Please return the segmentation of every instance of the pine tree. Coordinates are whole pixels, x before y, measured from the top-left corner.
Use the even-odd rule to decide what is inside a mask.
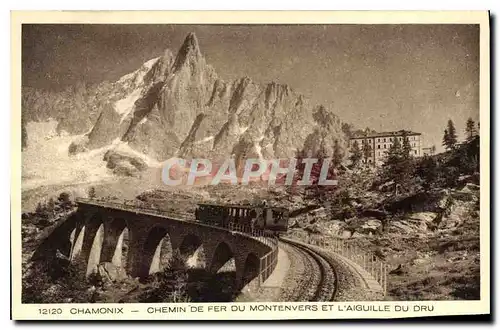
[[[385,164],[394,164],[402,160],[403,153],[401,145],[399,141],[399,139],[394,139],[394,141],[391,145],[388,151],[386,159]]]
[[[446,141],[445,142],[445,146],[447,150],[451,150],[455,148],[457,143],[457,136],[453,121],[450,119],[449,121],[448,119],[447,130],[447,134],[445,134]]]
[[[34,211],[38,214],[42,214],[43,213],[45,209],[42,205],[41,202],[38,202],[36,209],[36,211]]]
[[[333,166],[336,168],[341,164],[343,156],[338,140],[335,140],[334,142],[332,162]]]
[[[363,157],[362,152],[357,141],[355,140],[352,145],[351,150],[351,154],[350,159],[353,165],[353,166],[357,166],[362,158]]]
[[[90,187],[88,193],[88,198],[93,199],[96,197],[96,192],[95,187]]]
[[[352,136],[352,132],[353,128],[351,124],[346,123],[342,123],[341,128],[347,139],[350,139]]]
[[[324,162],[329,158],[324,148],[320,148],[315,158],[318,160],[312,167],[310,175],[310,179],[311,185],[306,186],[306,190],[309,196],[317,201],[321,202],[325,202],[335,189],[335,187],[330,185],[320,185],[319,182]],[[326,179],[330,180],[335,177],[335,159],[330,158],[329,166],[326,170],[327,172]]]
[[[370,145],[366,139],[365,142],[363,145],[362,149],[363,157],[365,161],[365,163],[368,163],[368,158],[370,158],[372,154],[372,149]]]
[[[55,202],[53,198],[51,197],[48,202],[46,208],[47,212],[52,213],[54,212],[55,208]]]
[[[387,156],[383,165],[383,176],[388,180],[394,181],[395,185],[395,190],[397,194],[398,187],[403,187],[412,175],[411,175],[413,170],[412,161],[409,157],[405,157],[405,155],[399,139],[394,139],[394,141],[390,147],[388,151]]]
[[[466,133],[467,141],[471,141],[476,134],[477,136],[477,131],[475,126],[475,122],[469,117],[466,123],[466,130],[465,128]]]
[[[62,209],[67,209],[71,208],[72,204],[69,193],[65,192],[63,192],[59,195],[58,199],[59,205],[60,205]]]
[[[411,154],[412,148],[410,144],[409,139],[405,130],[404,132],[403,130],[402,137],[403,142],[402,147],[402,153],[403,157],[407,159],[411,157]],[[395,140],[398,140],[396,137]]]
[[[296,161],[296,164],[293,177],[292,183],[289,188],[288,190],[289,194],[293,195],[299,192],[299,188],[298,183],[302,178],[304,173],[305,165],[302,160],[308,157],[307,153],[303,150],[297,149],[295,157]]]
[[[446,129],[445,128],[442,142],[442,145],[447,149],[448,149],[448,145],[449,137],[448,130]]]

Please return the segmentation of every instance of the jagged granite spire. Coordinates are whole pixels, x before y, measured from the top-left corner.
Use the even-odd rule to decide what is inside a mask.
[[[191,31],[186,37],[178,53],[173,67],[174,71],[178,70],[181,67],[186,63],[196,63],[203,57],[199,48],[199,44],[196,35]]]

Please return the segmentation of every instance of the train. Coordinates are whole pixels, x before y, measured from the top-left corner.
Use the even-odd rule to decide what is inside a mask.
[[[199,203],[195,211],[195,219],[203,223],[224,227],[228,227],[232,223],[240,226],[245,230],[249,231],[256,230],[260,230],[266,232],[271,232],[276,234],[286,232],[288,228],[289,212],[286,208],[265,206],[245,205]]]

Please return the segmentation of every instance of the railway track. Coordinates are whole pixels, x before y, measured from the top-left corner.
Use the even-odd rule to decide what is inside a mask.
[[[292,248],[301,259],[304,265],[304,272],[302,280],[298,284],[296,290],[291,294],[290,301],[334,301],[337,292],[336,277],[335,269],[331,264],[328,257],[302,243],[282,238],[281,237],[280,241]]]

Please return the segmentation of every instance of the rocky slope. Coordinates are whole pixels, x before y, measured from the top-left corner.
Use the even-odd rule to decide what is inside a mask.
[[[294,156],[297,150],[315,151],[321,147],[331,154],[336,140],[343,151],[346,146],[339,118],[325,107],[312,105],[301,95],[288,86],[275,83],[259,84],[246,77],[232,81],[225,81],[219,78],[215,70],[205,61],[194,34],[189,34],[176,55],[167,49],[162,56],[147,62],[137,70],[124,76],[115,82],[102,84],[86,94],[82,103],[69,108],[80,108],[78,115],[71,116],[77,111],[71,110],[68,114],[53,116],[60,119],[58,128],[73,133],[88,132],[70,145],[70,154],[109,146],[118,140],[128,144],[132,149],[153,159],[160,161],[176,156],[188,158],[193,157],[203,157],[215,160],[231,156],[237,159],[253,157],[269,158]]]

